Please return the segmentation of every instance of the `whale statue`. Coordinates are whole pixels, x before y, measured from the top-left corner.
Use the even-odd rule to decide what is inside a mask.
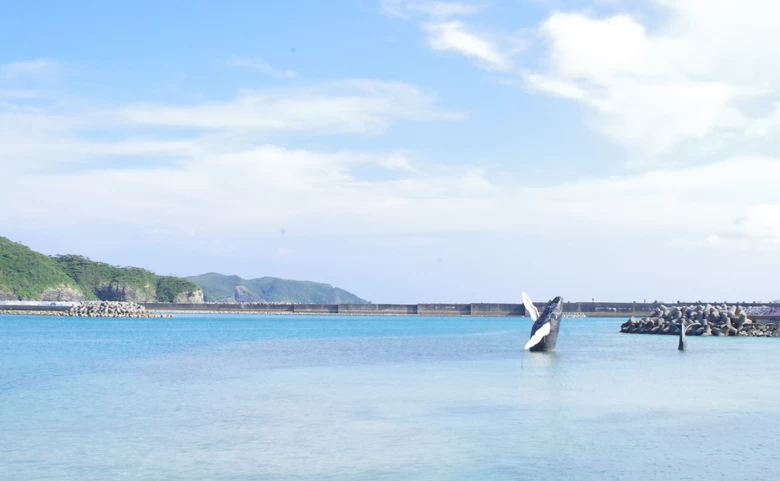
[[[541,315],[526,294],[523,292],[523,302],[526,308],[526,312],[534,322],[531,332],[531,336],[524,348],[534,352],[553,351],[556,345],[561,318],[563,311],[563,302],[560,296],[556,297],[547,304]]]

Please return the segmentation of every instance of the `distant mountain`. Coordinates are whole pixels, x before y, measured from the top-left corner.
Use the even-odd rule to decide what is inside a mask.
[[[328,284],[305,281],[298,281],[267,277],[247,280],[237,276],[228,276],[216,273],[210,273],[186,278],[201,288],[206,302],[287,302],[305,304],[364,304],[369,302],[351,293],[339,288],[335,288]]]
[[[0,300],[29,300],[62,301],[98,300],[117,301],[194,303],[203,302],[203,293],[198,286],[182,278],[167,276],[159,276],[147,270],[134,267],[120,267],[93,261],[85,257],[76,255],[48,256],[34,251],[21,244],[13,242],[4,237],[0,237]]]

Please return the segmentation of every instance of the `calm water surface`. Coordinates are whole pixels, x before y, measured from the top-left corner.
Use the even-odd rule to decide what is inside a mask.
[[[689,352],[677,352],[675,337],[618,334],[620,319],[563,319],[557,354],[522,352],[531,321],[520,318],[331,317],[182,315],[162,320],[94,319],[0,316],[0,481],[58,480],[340,480],[780,480],[780,388],[776,368],[780,363],[780,339],[726,338],[689,338]]]

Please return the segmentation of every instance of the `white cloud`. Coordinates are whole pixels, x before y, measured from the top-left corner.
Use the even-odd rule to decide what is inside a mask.
[[[218,102],[209,102],[197,105],[179,106],[144,104],[131,105],[119,112],[120,120],[134,124],[176,127],[195,127],[205,129],[245,129],[272,132],[355,133],[382,131],[393,121],[402,120],[433,121],[464,119],[462,114],[436,109],[434,98],[411,85],[403,83],[368,80],[350,80],[319,85],[308,88],[265,90],[244,90],[233,100]]]
[[[643,235],[656,239],[722,239],[712,245],[721,246],[736,238],[765,241],[778,238],[776,206],[780,204],[780,159],[773,157],[736,157],[716,163],[605,178],[588,178],[558,185],[530,186],[493,178],[494,173],[471,166],[445,169],[416,162],[412,154],[396,152],[322,151],[284,148],[273,144],[258,144],[252,135],[239,135],[245,125],[220,125],[223,132],[183,138],[135,137],[125,136],[111,142],[91,140],[80,132],[95,129],[103,117],[88,114],[77,121],[36,113],[32,120],[16,122],[9,116],[5,125],[28,125],[24,129],[12,131],[0,146],[0,163],[9,182],[0,193],[0,204],[19,206],[0,214],[0,220],[32,225],[42,222],[97,225],[122,223],[132,228],[150,229],[165,228],[181,236],[229,236],[278,235],[279,225],[291,228],[301,235],[416,234],[455,232],[523,232],[537,236],[556,236],[581,230],[610,236]],[[391,179],[363,178],[361,172],[365,165],[397,171]],[[64,173],[51,167],[62,162],[80,162],[85,168]],[[133,158],[154,157],[154,163],[134,167]],[[120,164],[102,164],[116,155],[129,160]],[[67,216],[50,216],[53,204]],[[127,199],[133,199],[133,209],[126,209]]]
[[[524,79],[532,89],[578,101],[587,106],[593,114],[593,125],[609,137],[645,156],[674,153],[677,147],[692,143],[728,142],[748,132],[765,133],[774,122],[755,109],[756,102],[777,102],[780,68],[765,61],[780,54],[780,43],[770,40],[776,36],[776,23],[780,15],[780,4],[770,0],[753,0],[746,2],[706,2],[699,0],[657,0],[649,3],[664,9],[661,24],[650,28],[640,20],[648,17],[622,13],[605,17],[598,17],[582,13],[555,12],[544,21],[539,31],[547,46],[539,68],[526,70]]]
[[[234,58],[227,62],[228,66],[253,70],[274,78],[281,79],[293,79],[298,77],[298,73],[293,70],[287,70],[275,68],[260,59],[242,58]]]
[[[449,2],[390,0],[380,0],[380,8],[385,14],[415,21],[426,35],[426,43],[433,50],[458,54],[471,60],[480,68],[491,71],[506,71],[512,68],[512,58],[525,49],[525,41],[517,35],[501,35],[480,31],[458,19],[481,11],[486,7],[482,4],[470,4]]]
[[[417,15],[426,15],[434,17],[444,17],[465,16],[474,14],[484,9],[483,5],[477,4],[454,2],[416,0],[380,0],[380,11],[388,15],[404,18],[408,18]]]
[[[465,118],[462,114],[439,109],[434,97],[409,84],[363,80],[350,80],[295,88],[240,91],[233,100],[176,105],[162,104],[133,104],[123,107],[102,107],[94,101],[78,102],[27,95],[16,95],[8,101],[0,100],[0,166],[7,172],[27,172],[73,164],[89,168],[100,167],[117,158],[131,166],[140,158],[160,164],[203,155],[252,149],[274,135],[294,133],[317,134],[375,134],[400,121],[456,121]],[[412,171],[411,164],[399,154],[382,159],[384,168]],[[198,133],[182,133],[180,128],[198,128]]]
[[[13,89],[0,89],[0,99],[8,99],[12,100],[25,99],[30,99],[37,98],[41,95],[36,92],[31,90]]]
[[[535,200],[544,204],[546,214],[564,221],[572,228],[585,228],[601,231],[608,235],[635,234],[660,239],[675,240],[712,246],[725,246],[729,239],[780,242],[780,192],[775,188],[780,182],[780,157],[752,157],[736,156],[723,161],[682,168],[657,169],[635,174],[605,178],[592,178],[552,187],[534,188],[529,192]]]
[[[763,204],[752,206],[746,210],[744,214],[735,219],[732,226],[724,232],[724,236],[735,238],[742,238],[763,240],[775,243],[780,243],[780,203],[774,204]]]
[[[429,15],[436,17],[464,16],[473,14],[478,12],[484,8],[480,5],[476,5],[450,2],[425,2],[417,5],[416,9]]]
[[[44,108],[28,108],[17,105],[4,105],[0,102],[0,167],[6,172],[23,172],[44,169],[56,169],[67,164],[80,164],[84,166],[94,166],[115,157],[174,156],[185,153],[193,146],[189,141],[175,138],[154,138],[136,137],[124,132],[115,140],[89,138],[89,134],[110,132],[118,127],[105,119],[107,115],[88,109],[69,112],[52,113]]]
[[[415,174],[420,172],[414,168],[413,164],[409,157],[409,156],[398,153],[380,158],[377,163],[382,168]]]
[[[0,64],[0,80],[14,80],[45,75],[50,75],[59,70],[60,64],[55,61],[47,59],[37,59],[35,60],[22,61]]]
[[[780,158],[735,158],[716,164],[648,172],[611,178],[596,178],[549,186],[528,186],[494,180],[490,173],[471,167],[449,172],[416,166],[414,172],[401,169],[402,179],[361,178],[361,166],[412,165],[408,160],[398,161],[398,154],[293,150],[270,145],[256,147],[236,146],[233,151],[215,150],[212,144],[195,142],[177,163],[139,168],[114,168],[61,173],[42,171],[15,177],[0,193],[0,204],[16,206],[0,214],[0,222],[8,222],[12,215],[17,225],[93,225],[123,225],[131,229],[165,228],[175,237],[228,237],[277,236],[281,225],[301,236],[402,235],[425,235],[453,233],[523,233],[536,239],[583,235],[614,239],[639,237],[660,243],[724,248],[736,241],[780,243],[780,192],[773,188],[780,182]],[[51,216],[53,206],[67,215]]]
[[[468,223],[474,221],[496,189],[480,172],[471,170],[442,176],[409,174],[401,180],[363,180],[354,171],[363,165],[388,163],[386,156],[346,152],[322,152],[286,149],[268,145],[231,152],[218,152],[193,148],[194,156],[176,164],[133,169],[106,169],[82,171],[68,174],[42,172],[20,176],[0,194],[0,204],[14,203],[18,209],[0,214],[0,220],[10,215],[23,217],[18,223],[33,225],[45,219],[49,226],[70,225],[74,222],[120,223],[137,228],[165,227],[184,235],[277,235],[280,224],[302,235],[392,232],[406,232],[468,229]],[[50,214],[54,199],[58,210],[70,215],[51,218]],[[132,199],[132,209],[125,209],[128,199]],[[79,209],[85,203],[94,206],[89,209]],[[397,156],[390,154],[390,163],[396,162]],[[123,211],[121,218],[116,217],[117,210]],[[90,200],[101,199],[98,206]]]
[[[133,105],[116,110],[91,107],[69,112],[32,105],[0,106],[0,166],[7,181],[0,193],[0,205],[14,206],[0,211],[0,222],[29,228],[96,229],[123,227],[132,232],[166,232],[171,239],[245,239],[260,236],[278,236],[281,226],[301,236],[371,236],[380,235],[426,237],[455,233],[516,235],[524,239],[561,239],[567,236],[615,239],[638,237],[657,246],[682,248],[704,245],[724,250],[737,243],[777,245],[780,167],[777,155],[728,157],[715,163],[678,168],[656,169],[610,178],[588,178],[556,185],[533,186],[506,179],[491,170],[469,165],[449,169],[419,161],[413,153],[393,149],[389,152],[282,147],[260,133],[274,132],[355,133],[373,132],[397,121],[458,119],[458,115],[442,112],[432,97],[407,84],[370,81],[347,81],[307,87],[241,92],[235,99],[182,105]],[[377,168],[394,170],[384,178],[375,176]],[[185,136],[178,127],[199,127]],[[78,164],[78,169],[59,169],[67,163]]]
[[[35,99],[41,99],[43,95],[40,89],[41,85],[47,85],[59,79],[63,70],[60,63],[52,60],[44,59],[4,63],[0,63],[0,116],[5,109],[16,108],[18,103]]]
[[[0,165],[9,182],[0,193],[0,203],[20,207],[0,213],[0,220],[35,225],[39,222],[95,225],[123,223],[133,229],[167,229],[179,235],[276,235],[283,225],[302,235],[391,234],[395,235],[493,231],[555,236],[570,229],[596,230],[617,237],[636,231],[657,239],[721,239],[711,245],[721,247],[738,238],[761,242],[778,237],[772,206],[779,205],[780,161],[774,156],[734,157],[713,164],[655,170],[612,178],[592,178],[558,185],[526,186],[496,177],[494,172],[467,165],[453,170],[418,161],[413,153],[291,149],[269,143],[268,137],[256,134],[277,132],[350,133],[374,132],[396,121],[451,120],[463,117],[438,109],[434,98],[407,84],[372,81],[345,81],[306,87],[242,92],[233,100],[176,106],[139,104],[117,109],[100,109],[94,101],[72,111],[46,108],[37,102],[0,105]],[[385,179],[363,175],[366,165],[395,171]],[[200,127],[187,135],[169,128]],[[87,210],[80,207],[101,198],[100,205]],[[50,216],[54,205],[69,216]],[[59,170],[64,164],[78,164],[78,169]],[[133,209],[125,209],[126,199],[133,199]],[[582,93],[574,91],[567,94],[575,99]]]
[[[232,100],[174,105],[160,104],[134,104],[123,107],[102,107],[96,99],[80,102],[57,99],[35,100],[20,98],[14,103],[0,103],[0,162],[5,184],[0,193],[0,204],[16,206],[0,211],[0,222],[9,222],[18,227],[44,222],[51,228],[79,225],[113,225],[146,232],[163,230],[173,236],[191,237],[200,234],[247,235],[278,231],[279,226],[304,226],[294,230],[312,235],[343,232],[365,223],[369,230],[404,230],[404,219],[420,207],[429,212],[438,211],[439,203],[451,198],[454,209],[462,196],[472,198],[486,190],[487,181],[474,172],[430,174],[406,152],[369,153],[345,150],[320,151],[286,148],[268,142],[269,134],[286,132],[351,134],[375,133],[398,121],[446,121],[463,119],[461,114],[441,110],[433,97],[408,84],[367,80],[348,80],[295,88],[242,91]],[[363,166],[394,170],[393,181],[360,178]],[[410,224],[414,230],[433,215],[425,215]],[[52,216],[52,209],[65,214]]]
[[[427,43],[434,50],[445,52],[454,52],[472,59],[482,68],[487,70],[502,71],[507,70],[510,66],[510,59],[496,45],[484,37],[468,30],[467,26],[459,21],[445,21],[447,22],[427,23],[422,26],[423,30],[428,34]]]

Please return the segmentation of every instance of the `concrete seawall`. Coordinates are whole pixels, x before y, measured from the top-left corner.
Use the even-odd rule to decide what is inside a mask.
[[[473,303],[470,310],[472,316],[525,316],[525,309],[524,305],[520,304],[492,303]]]
[[[471,304],[417,304],[417,314],[423,316],[456,316],[471,315]]]
[[[378,308],[377,312],[381,315],[418,315],[418,305],[387,304],[377,304]]]
[[[235,303],[217,304],[178,304],[148,303],[143,305],[149,310],[171,312],[230,312],[306,314],[375,315],[461,316],[526,316],[524,305],[511,303],[431,304],[288,304],[239,304]],[[564,304],[564,312],[583,314],[587,317],[611,317],[620,318],[649,316],[661,303],[617,303],[569,302]],[[755,315],[750,318],[762,321],[780,321],[780,316],[765,316]],[[766,306],[772,304],[744,303],[743,306]],[[546,303],[534,303],[541,313]],[[670,308],[678,304],[668,303]]]

